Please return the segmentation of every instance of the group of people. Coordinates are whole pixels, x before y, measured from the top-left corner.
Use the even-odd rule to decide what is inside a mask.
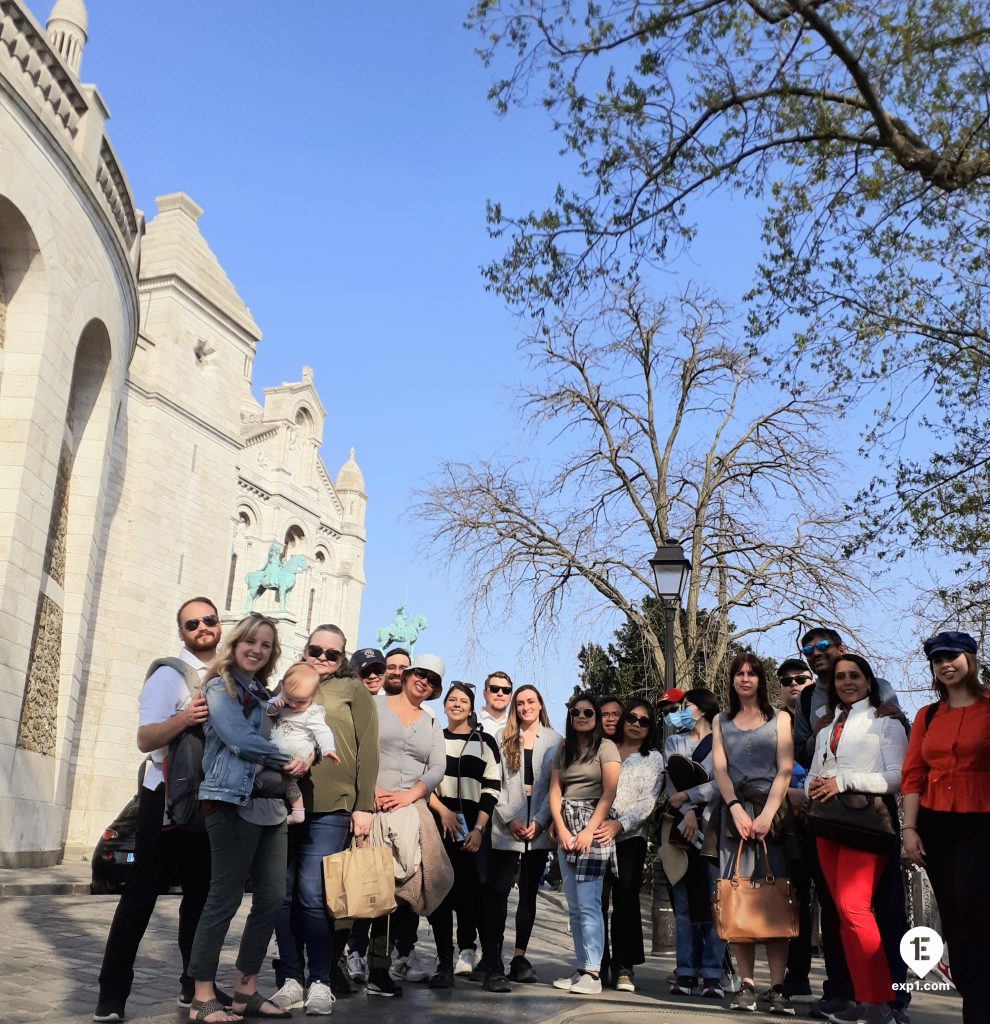
[[[208,598],[186,600],[176,614],[182,651],[154,663],[139,696],[138,748],[149,757],[141,790],[134,873],[118,903],[105,950],[94,1021],[123,1021],[138,949],[158,897],[178,869],[183,893],[179,910],[180,1004],[199,1023],[330,1014],[335,1000],[363,985],[368,995],[396,998],[404,981],[449,990],[459,974],[498,994],[539,979],[527,953],[536,918],[537,895],[554,853],[567,903],[575,962],[552,985],[577,994],[636,990],[635,968],[645,961],[640,897],[650,839],[670,885],[676,928],[676,969],[670,995],[722,1000],[727,953],[711,915],[716,878],[754,874],[762,857],[775,877],[792,879],[801,909],[799,937],[766,942],[771,985],[762,997],[770,1013],[793,1014],[795,1002],[807,1001],[812,1015],[842,1024],[906,1021],[905,967],[898,946],[907,926],[899,850],[929,871],[967,1024],[987,1018],[975,977],[990,944],[978,926],[990,907],[976,871],[990,834],[990,699],[980,682],[975,640],[961,632],[942,633],[925,643],[937,698],[909,728],[891,688],[829,628],[813,629],[802,641],[802,654],[779,664],[782,708],[771,706],[764,664],[752,651],[738,655],[730,665],[725,711],[708,689],[667,690],[659,704],[578,694],[567,703],[563,735],[554,730],[540,690],[495,671],[484,680],[482,708],[471,684],[443,682],[446,666],[434,655],[363,648],[348,656],[346,636],[330,623],[313,629],[297,662],[276,685],[272,675],[281,655],[276,621],[254,612],[221,635],[219,612]],[[322,861],[366,835],[410,867],[397,882],[395,911],[370,921],[334,920],[327,911]],[[863,851],[815,834],[809,812],[847,793],[877,794],[889,805],[893,830],[883,850]],[[180,738],[198,729],[204,738],[198,817],[179,828],[170,815],[166,759]],[[221,950],[250,881],[250,909],[240,938],[232,993],[216,986]],[[731,1006],[756,1010],[755,944],[732,943],[740,984]],[[819,901],[826,980],[821,998],[812,1002],[810,984],[812,882]],[[274,933],[276,991],[266,999],[257,980]],[[427,960],[416,951],[421,916],[431,927],[437,956]],[[518,886],[512,954],[503,953],[509,893]],[[892,797],[903,793],[903,825]],[[443,697],[439,716],[425,703]]]

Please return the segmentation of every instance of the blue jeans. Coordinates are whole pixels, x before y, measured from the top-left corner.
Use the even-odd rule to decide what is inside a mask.
[[[318,981],[329,985],[333,942],[332,924],[325,905],[322,868],[322,857],[342,851],[348,843],[351,816],[344,811],[319,814],[308,814],[304,824],[291,827],[303,830],[294,860],[290,859],[287,868],[285,899],[276,924],[275,934],[278,946],[281,974],[304,985],[306,971],[293,932],[293,901],[296,905],[308,968],[309,982]]]
[[[676,975],[680,978],[696,978],[720,984],[725,944],[717,935],[713,923],[693,924],[690,917],[687,881],[683,879],[671,886],[675,922]],[[711,863],[708,867],[709,887],[713,891],[717,875],[717,866]]]
[[[568,907],[572,937],[575,945],[576,965],[579,970],[599,972],[604,948],[604,926],[601,903],[603,881],[601,877],[584,881],[577,881],[574,866],[568,862],[566,856],[559,855],[558,860]]]

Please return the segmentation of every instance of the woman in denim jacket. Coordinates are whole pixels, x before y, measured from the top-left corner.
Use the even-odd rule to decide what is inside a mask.
[[[274,621],[254,613],[237,624],[226,637],[211,677],[204,688],[209,714],[205,727],[204,779],[199,791],[211,848],[212,880],[209,895],[197,928],[188,971],[196,982],[189,1020],[209,1023],[240,1020],[242,1016],[281,1018],[292,1014],[269,1003],[257,991],[257,978],[284,895],[286,852],[286,813],[284,800],[251,795],[259,764],[297,776],[306,773],[310,763],[290,758],[268,739],[272,719],[264,713],[269,695],[264,687],[281,654]],[[251,910],[242,935],[236,965],[238,975],[230,1013],[216,999],[214,984],[221,949],[232,919],[239,907],[248,876],[253,882]]]

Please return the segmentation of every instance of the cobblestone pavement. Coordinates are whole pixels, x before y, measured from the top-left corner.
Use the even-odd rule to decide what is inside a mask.
[[[570,945],[565,915],[556,901],[541,899],[530,954],[543,985],[515,986],[511,995],[496,996],[460,979],[452,992],[431,992],[425,984],[406,984],[402,1000],[371,999],[362,993],[338,1002],[333,1015],[361,1024],[380,1024],[382,1018],[414,1015],[447,1024],[466,1020],[533,1024],[550,1021],[561,1024],[681,1024],[734,1019],[723,1007],[667,996],[667,977],[674,967],[671,953],[652,958],[636,972],[636,994],[610,992],[585,1000],[551,988],[548,982],[568,971]],[[33,895],[0,899],[0,994],[3,1024],[77,1024],[90,1019],[97,996],[96,984],[105,938],[116,902],[116,897]],[[175,942],[178,899],[162,897],[137,961],[135,986],[127,1007],[128,1019],[136,1024],[181,1024],[185,1016],[177,1007],[179,963]],[[960,1005],[956,995],[918,995],[911,1009],[912,1024],[947,1024],[960,1020]],[[234,942],[229,940],[218,979],[229,988],[233,973]],[[432,953],[427,924],[422,922],[420,950]],[[242,908],[231,929],[231,936],[238,936],[247,910]],[[266,967],[261,985],[270,989],[274,978]],[[820,961],[816,961],[815,988],[820,984]]]

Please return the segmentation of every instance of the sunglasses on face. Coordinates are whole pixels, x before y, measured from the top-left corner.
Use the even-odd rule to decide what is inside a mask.
[[[198,618],[192,618],[184,621],[182,625],[184,630],[188,632],[192,632],[196,630],[201,623],[208,627],[216,627],[219,623],[219,616],[212,614]]]
[[[645,716],[641,716],[631,713],[625,716],[625,721],[631,725],[637,725],[644,729],[649,728],[651,722],[649,718]]]
[[[324,659],[328,662],[339,662],[343,656],[343,652],[332,649],[325,649],[315,645],[309,645],[306,649],[307,656],[314,660]]]
[[[793,676],[781,677],[780,682],[782,686],[802,685],[809,681],[810,676],[804,675],[800,675],[798,676]]]
[[[489,692],[495,694],[510,695],[512,691],[512,687],[507,685],[503,686],[493,684],[489,684],[488,689]]]
[[[364,669],[360,673],[360,677],[363,679],[369,678],[373,676],[380,677],[384,675],[384,669],[380,666],[375,666]]]
[[[824,651],[835,644],[833,641],[823,639],[811,644],[802,646],[801,651],[807,656],[816,651]]]
[[[576,719],[582,717],[589,719],[595,717],[595,710],[592,708],[582,708],[574,707],[569,710],[569,714],[572,719]]]
[[[412,675],[421,680],[427,680],[433,687],[440,685],[440,678],[435,674],[420,668],[416,668],[411,670]]]

